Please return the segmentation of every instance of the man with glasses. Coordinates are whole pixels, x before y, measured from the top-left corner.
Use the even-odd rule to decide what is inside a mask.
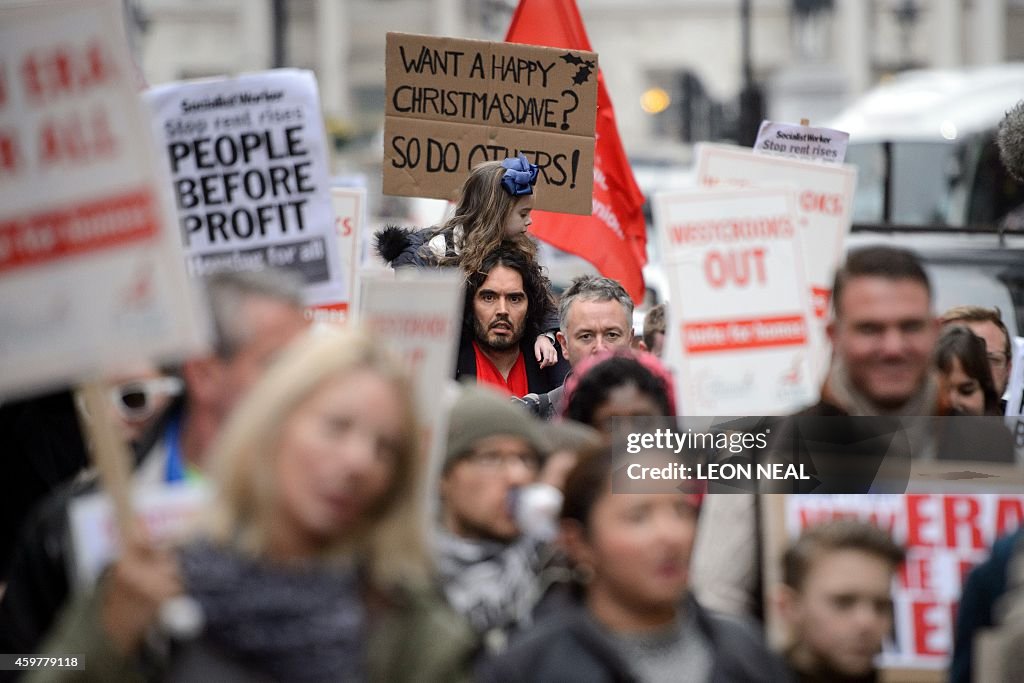
[[[1001,318],[1001,313],[998,308],[989,308],[978,306],[959,306],[946,311],[941,317],[942,326],[963,325],[985,341],[987,354],[993,380],[997,394],[1002,397],[1006,390],[1011,374],[1011,344],[1008,331]],[[1005,412],[1005,401],[1001,400],[1000,407]]]
[[[522,529],[517,511],[526,487],[535,483],[547,449],[540,423],[495,390],[470,385],[465,387],[451,412],[446,455],[440,482],[441,522],[437,545],[438,567],[447,598],[454,609],[466,617],[491,651],[502,650],[510,633],[527,623],[539,597],[538,575],[547,560],[547,537]],[[552,507],[552,515],[556,514],[559,500]]]

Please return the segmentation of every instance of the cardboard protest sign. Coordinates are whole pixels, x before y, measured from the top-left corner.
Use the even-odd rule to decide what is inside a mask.
[[[120,2],[94,0],[76,3],[54,3],[0,9],[0,368],[0,397],[99,374],[121,364],[156,358],[171,360],[199,350],[205,340],[205,318],[195,306],[181,259],[181,248],[151,142],[149,120],[136,92],[133,67],[122,30]]]
[[[785,190],[746,190],[720,191],[691,190],[657,194],[654,201],[655,219],[662,243],[661,250],[671,293],[669,317],[673,329],[666,341],[675,346],[668,351],[679,373],[677,386],[682,389],[682,415],[764,415],[785,414],[815,401],[816,387],[811,371],[811,353],[814,330],[807,286],[804,279],[792,194]]]
[[[336,304],[344,299],[347,285],[340,263],[329,191],[326,142],[315,78],[309,71],[283,69],[234,77],[174,83],[154,87],[144,94],[152,113],[154,131],[172,178],[189,273],[197,278],[225,271],[257,271],[277,266],[296,273],[305,285],[306,304],[317,306]]]
[[[100,493],[74,497],[69,506],[69,521],[72,550],[74,583],[81,588],[92,586],[108,564],[119,555],[120,539],[110,498]],[[211,498],[212,492],[208,486],[195,482],[182,482],[169,485],[155,485],[139,487],[132,492],[133,507],[153,542],[161,544],[179,542],[191,533]]]
[[[536,208],[590,216],[592,200],[597,87],[597,55],[592,52],[388,32],[387,37],[383,191],[388,194],[453,200],[471,168],[485,161],[500,160],[521,153],[541,168],[536,194]]]
[[[852,517],[872,523],[891,533],[894,539],[906,548],[907,558],[897,575],[893,589],[895,637],[886,647],[880,661],[881,666],[927,669],[947,668],[952,649],[956,609],[964,579],[972,567],[986,559],[993,540],[1015,530],[1024,518],[1024,494],[965,493],[958,494],[856,495],[835,496],[811,495],[785,496],[785,541],[794,539],[807,526],[837,517]],[[781,547],[773,555],[780,557]]]
[[[760,126],[757,138],[753,147],[754,151],[832,163],[840,163],[844,161],[849,139],[849,133],[833,129],[773,122],[764,119]]]

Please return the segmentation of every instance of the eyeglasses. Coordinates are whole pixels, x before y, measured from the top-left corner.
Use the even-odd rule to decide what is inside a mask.
[[[989,364],[995,367],[1000,368],[1004,367],[1008,361],[1008,355],[1004,352],[999,352],[995,353],[991,353],[987,354]]]
[[[110,390],[110,400],[123,418],[131,420],[138,420],[148,417],[153,414],[157,398],[179,395],[184,387],[181,379],[174,377],[161,377],[149,379],[132,381],[117,385]]]
[[[536,472],[539,468],[539,461],[533,453],[512,453],[486,450],[474,452],[466,457],[467,461],[483,469],[494,471],[501,469],[506,469],[513,465],[521,466],[532,472]]]

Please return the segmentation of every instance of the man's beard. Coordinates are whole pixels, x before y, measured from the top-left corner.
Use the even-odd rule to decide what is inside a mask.
[[[499,336],[491,334],[488,328],[483,325],[478,318],[474,317],[474,335],[478,344],[494,351],[506,351],[518,346],[524,336],[525,323],[518,327],[509,318],[501,318],[494,321],[507,323],[511,328],[511,336]]]

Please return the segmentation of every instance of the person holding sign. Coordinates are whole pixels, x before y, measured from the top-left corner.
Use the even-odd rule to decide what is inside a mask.
[[[197,638],[174,650],[159,680],[288,680],[448,681],[465,679],[474,641],[465,624],[446,608],[431,586],[420,517],[421,460],[411,386],[394,358],[369,336],[357,331],[316,330],[304,336],[288,349],[232,415],[211,455],[217,491],[199,536],[176,553],[159,550],[141,539],[129,546],[94,594],[74,602],[45,650],[80,653],[86,664],[86,680],[137,680],[136,655],[167,598],[184,590],[202,609],[202,629]]]
[[[534,204],[534,192],[539,170],[521,154],[515,158],[483,163],[474,168],[464,183],[453,216],[438,227],[415,231],[389,226],[376,234],[377,251],[381,257],[395,268],[413,266],[422,268],[436,266],[460,267],[469,276],[480,270],[486,258],[505,243],[509,243],[533,261],[537,261],[537,244],[527,233]],[[555,365],[558,360],[554,335],[558,328],[557,316],[552,312],[544,321],[545,333],[536,337],[534,353],[542,368]]]

